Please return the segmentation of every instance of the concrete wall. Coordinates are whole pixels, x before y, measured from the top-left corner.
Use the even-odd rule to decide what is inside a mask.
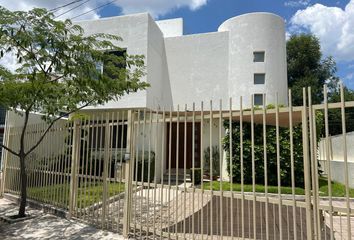
[[[222,99],[228,103],[228,87],[227,83],[228,75],[228,54],[229,50],[228,43],[228,32],[224,33],[212,33],[191,35],[165,39],[168,69],[171,87],[173,103],[175,110],[177,105],[180,105],[180,109],[184,109],[184,104],[187,104],[190,110],[194,101],[198,107],[201,101],[205,101],[205,109],[209,109],[210,105],[208,101],[213,100],[215,109],[219,104],[219,100]]]
[[[181,18],[177,18],[175,19],[171,19],[156,21],[156,23],[162,32],[165,38],[170,37],[182,36],[183,34],[183,19]]]
[[[105,18],[94,20],[90,20],[77,22],[77,24],[84,28],[86,36],[97,33],[106,33],[118,35],[124,40],[116,43],[119,47],[127,49],[127,54],[133,54],[144,55],[146,59],[148,52],[148,28],[149,16],[146,12],[141,14],[137,14],[124,16]],[[93,108],[127,108],[146,107],[146,91],[138,91],[140,92],[130,94],[123,97],[118,101],[113,101],[109,102],[103,106],[98,106]],[[142,81],[147,81],[147,76],[141,78]],[[146,65],[148,64],[145,58]]]
[[[345,182],[345,173],[344,154],[344,150],[343,148],[344,144],[344,140],[342,135],[337,135],[329,137],[328,149],[329,155],[327,158],[326,143],[326,139],[322,139],[319,143],[318,150],[318,159],[320,163],[321,167],[325,174],[329,173],[328,172],[328,165],[327,161],[330,160],[331,170],[331,175],[333,180],[340,182],[344,184]],[[350,132],[346,134],[347,148],[347,155],[348,165],[349,181],[350,187],[353,188],[354,186],[354,148],[352,147],[354,144],[354,132]]]

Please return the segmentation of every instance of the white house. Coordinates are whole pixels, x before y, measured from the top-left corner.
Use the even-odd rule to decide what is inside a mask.
[[[178,105],[182,111],[186,106],[190,110],[194,102],[198,111],[204,100],[204,110],[210,109],[210,99],[213,103],[213,110],[219,110],[220,99],[223,103],[222,110],[229,110],[229,98],[234,99],[233,109],[238,110],[240,97],[243,96],[243,108],[249,108],[253,96],[255,105],[263,105],[263,94],[266,94],[266,104],[274,104],[278,94],[278,103],[287,105],[287,76],[285,22],[281,17],[270,13],[252,13],[239,16],[229,19],[222,23],[216,32],[188,35],[183,35],[183,19],[179,18],[159,21],[155,21],[148,13],[137,14],[77,22],[84,28],[86,35],[98,33],[114,34],[122,37],[123,41],[116,44],[125,49],[128,54],[137,54],[145,56],[146,73],[142,80],[147,82],[151,85],[148,89],[122,97],[119,101],[113,101],[101,106],[90,107],[85,109],[86,113],[94,115],[103,110],[110,110],[121,113],[120,120],[109,118],[112,123],[126,120],[127,114],[123,114],[129,109],[152,110],[176,110]],[[177,124],[173,123],[171,129],[168,124],[153,127],[144,133],[139,133],[141,137],[140,143],[147,148],[149,136],[159,128],[159,134],[154,136],[151,147],[156,159],[155,168],[156,176],[161,176],[167,169],[169,138],[172,142],[171,152],[175,153],[182,150],[178,158],[172,153],[172,168],[176,167],[175,163],[179,162],[178,168],[184,168],[183,148],[176,149],[176,138],[179,133],[179,140],[184,138],[183,131],[178,132]],[[202,127],[199,121],[195,126],[194,136],[196,140],[194,146],[196,168],[201,163],[201,153],[210,146],[219,146],[220,140],[224,135],[225,131],[219,136],[219,121],[214,121],[211,128],[210,120],[205,120]],[[190,123],[187,123],[187,148],[192,144],[193,134]],[[117,126],[112,135],[126,135],[127,130]],[[192,152],[190,147],[187,156],[187,168],[191,168]],[[8,124],[13,125],[17,116],[13,114],[8,119]],[[160,133],[162,128],[166,129],[163,137]],[[100,117],[93,120],[99,122],[104,119]],[[103,151],[96,151],[100,158]],[[123,145],[117,147],[126,148],[126,140]],[[206,140],[201,143],[200,139],[212,139],[212,141]],[[170,139],[168,129],[172,130]],[[90,146],[98,146],[90,142]],[[183,122],[179,127],[183,129]]]
[[[244,97],[244,105],[250,107],[251,97],[253,93],[255,105],[262,105],[262,94],[266,94],[268,103],[276,103],[275,95],[279,93],[279,103],[287,104],[287,73],[286,54],[285,21],[280,17],[270,13],[252,13],[239,16],[229,19],[220,25],[217,32],[187,35],[183,35],[183,18],[156,21],[147,13],[137,14],[77,22],[85,29],[85,34],[104,33],[115,34],[123,38],[123,42],[116,43],[126,50],[128,54],[141,54],[145,56],[146,70],[147,74],[143,80],[149,82],[151,87],[145,91],[129,95],[116,102],[111,102],[98,108],[147,108],[160,109],[164,107],[168,109],[173,106],[175,110],[177,105],[190,106],[195,102],[199,106],[201,101],[214,100],[215,106],[219,106],[219,100],[223,100],[225,109],[228,109],[229,97],[239,101],[240,96]]]

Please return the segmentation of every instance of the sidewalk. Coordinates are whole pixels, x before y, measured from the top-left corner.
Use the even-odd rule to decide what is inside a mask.
[[[38,217],[21,222],[11,224],[0,222],[0,239],[49,239],[53,240],[60,239],[83,239],[87,240],[92,239],[105,239],[103,240],[114,239],[122,240],[125,239],[121,235],[107,231],[97,229],[92,226],[72,220],[69,220],[45,213],[43,211],[27,208],[27,213],[36,215]],[[18,206],[12,202],[6,199],[0,199],[0,215],[5,215],[17,213]]]

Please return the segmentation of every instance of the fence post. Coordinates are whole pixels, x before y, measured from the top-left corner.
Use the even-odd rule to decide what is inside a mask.
[[[77,180],[77,173],[78,169],[77,166],[79,161],[80,155],[80,122],[79,120],[75,120],[73,124],[73,133],[72,148],[71,165],[70,184],[69,205],[69,217],[70,219],[73,215],[76,208],[77,200],[76,198],[77,194],[77,189],[78,185]]]
[[[9,152],[4,149],[2,149],[2,156],[0,156],[2,164],[0,171],[2,171],[1,175],[0,184],[0,196],[4,196],[3,195],[5,191],[5,182],[7,170],[6,169],[7,167],[8,153]],[[8,123],[8,114],[9,116],[8,112],[6,115],[5,122],[5,129],[3,137],[3,144],[9,147],[10,133],[10,127]]]
[[[303,153],[304,175],[305,194],[306,210],[306,221],[307,239],[313,239],[312,220],[312,214],[311,191],[311,180],[310,171],[309,150],[308,121],[306,91],[305,87],[304,89],[303,87],[303,98],[302,121],[302,133]]]
[[[106,113],[105,133],[104,153],[103,172],[103,177],[102,175],[103,181],[103,192],[102,211],[102,219],[101,224],[103,229],[105,225],[105,221],[107,213],[107,203],[108,189],[107,185],[108,171],[108,166],[110,155],[110,148],[111,150],[110,141],[110,132],[109,117],[110,117],[109,113]]]
[[[131,213],[132,199],[132,185],[133,177],[132,179],[133,174],[132,173],[134,169],[134,152],[135,148],[134,143],[134,116],[132,110],[128,110],[127,119],[127,141],[126,154],[130,154],[130,159],[125,159],[125,190],[124,201],[123,224],[123,235],[126,239],[128,237],[129,233]]]

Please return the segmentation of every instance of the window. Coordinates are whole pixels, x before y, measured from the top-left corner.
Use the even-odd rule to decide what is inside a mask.
[[[265,52],[263,51],[257,51],[259,52],[254,52],[254,60],[252,61],[257,62],[264,62],[265,60]]]
[[[254,105],[257,106],[263,106],[263,94],[254,94]]]
[[[5,124],[6,110],[4,108],[0,107],[0,125],[1,125]]]
[[[254,84],[265,84],[265,74],[263,73],[258,73],[254,74]]]
[[[109,58],[105,63],[104,61],[102,69],[103,73],[104,73],[111,78],[115,78],[119,77],[114,75],[117,74],[117,70],[120,69],[125,69],[126,67],[126,50],[122,49],[124,50],[116,51],[111,51],[106,53],[111,56]],[[114,69],[110,68],[109,69],[110,64],[113,64]]]

